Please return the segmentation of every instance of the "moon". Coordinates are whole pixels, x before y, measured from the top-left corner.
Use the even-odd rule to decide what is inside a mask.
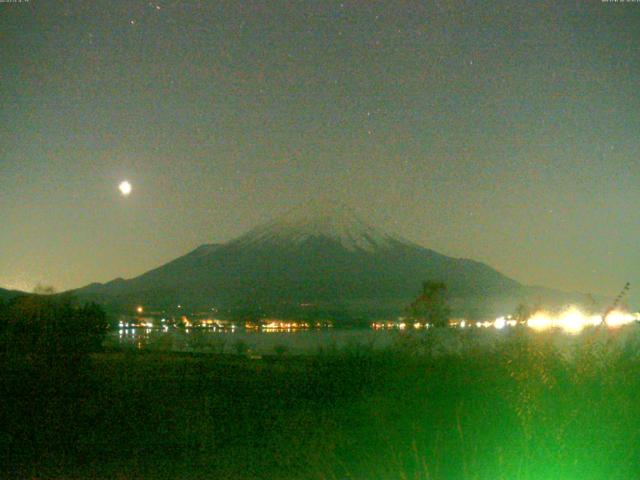
[[[132,190],[132,186],[129,182],[125,180],[120,183],[118,188],[123,196],[129,196]]]

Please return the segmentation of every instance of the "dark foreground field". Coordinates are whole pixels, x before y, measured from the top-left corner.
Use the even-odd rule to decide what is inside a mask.
[[[463,355],[416,354],[429,346],[428,336],[386,352],[373,352],[357,348],[304,358],[282,356],[258,359],[235,356],[192,356],[156,353],[112,352],[75,359],[9,356],[2,358],[0,425],[1,478],[96,478],[353,479],[631,479],[640,476],[640,350],[636,332],[606,333],[590,330],[572,347],[561,350],[552,345],[553,334],[511,333],[512,338],[494,347],[471,348]]]

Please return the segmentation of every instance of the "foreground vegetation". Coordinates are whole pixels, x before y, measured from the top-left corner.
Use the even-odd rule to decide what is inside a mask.
[[[281,355],[254,360],[243,355],[186,355],[162,353],[108,352],[87,355],[72,364],[43,355],[5,352],[1,360],[0,454],[2,478],[68,478],[409,479],[635,479],[640,472],[640,351],[635,324],[617,332],[586,331],[573,347],[559,348],[555,332],[537,333],[515,330],[504,343],[474,348],[474,332],[451,332],[469,345],[462,354],[432,354],[436,348],[428,334],[404,338],[390,351],[374,352],[360,347],[302,358]]]

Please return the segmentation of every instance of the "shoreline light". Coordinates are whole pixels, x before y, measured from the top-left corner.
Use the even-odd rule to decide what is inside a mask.
[[[533,316],[528,319],[526,324],[530,328],[540,331],[554,328],[558,328],[569,334],[576,334],[581,332],[584,328],[597,326],[603,324],[603,319],[601,315],[593,314],[585,314],[576,307],[571,307],[558,314],[554,314],[543,311],[536,312]],[[615,310],[606,315],[604,325],[610,328],[616,328],[639,320],[639,315],[619,310]]]

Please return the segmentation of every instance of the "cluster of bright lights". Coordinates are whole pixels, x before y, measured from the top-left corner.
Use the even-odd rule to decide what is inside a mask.
[[[478,328],[487,328],[492,327],[501,330],[508,326],[516,326],[518,322],[509,316],[507,317],[502,316],[497,318],[493,321],[476,322],[475,325]],[[465,328],[465,323],[467,322],[463,321],[460,323],[460,327]],[[469,326],[474,325],[470,323]]]
[[[472,323],[466,320],[455,321],[451,324],[460,328],[464,328],[474,326],[477,328],[493,328],[501,330],[507,327],[513,327],[519,324],[524,324],[528,327],[534,330],[541,331],[551,329],[560,329],[567,333],[576,334],[582,331],[585,327],[603,325],[612,328],[619,327],[633,322],[640,321],[640,313],[631,313],[620,310],[613,310],[607,314],[604,323],[602,315],[594,314],[585,314],[576,307],[570,307],[559,313],[553,313],[546,311],[539,311],[534,314],[525,322],[519,322],[510,316],[504,317],[499,317],[492,321],[480,321]]]
[[[554,314],[543,311],[537,312],[527,320],[527,326],[535,330],[545,330],[553,328],[558,328],[563,330],[568,333],[578,333],[586,327],[593,326],[597,326],[602,324],[613,328],[622,326],[640,320],[640,314],[635,314],[618,310],[614,310],[608,313],[603,321],[602,315],[586,314],[574,307],[572,307],[558,314]]]
[[[127,322],[119,321],[118,327],[123,328],[133,328],[131,329],[138,328],[151,328],[155,325],[150,321],[135,321]]]
[[[387,330],[396,329],[403,330],[411,328],[416,329],[429,328],[432,326],[427,323],[405,321],[404,317],[401,321],[383,321],[375,322],[371,323],[371,328],[375,330]]]
[[[266,332],[281,331],[291,331],[295,330],[308,329],[310,326],[308,322],[301,322],[291,321],[293,322],[275,320],[271,320],[266,323],[261,325],[261,329]]]

